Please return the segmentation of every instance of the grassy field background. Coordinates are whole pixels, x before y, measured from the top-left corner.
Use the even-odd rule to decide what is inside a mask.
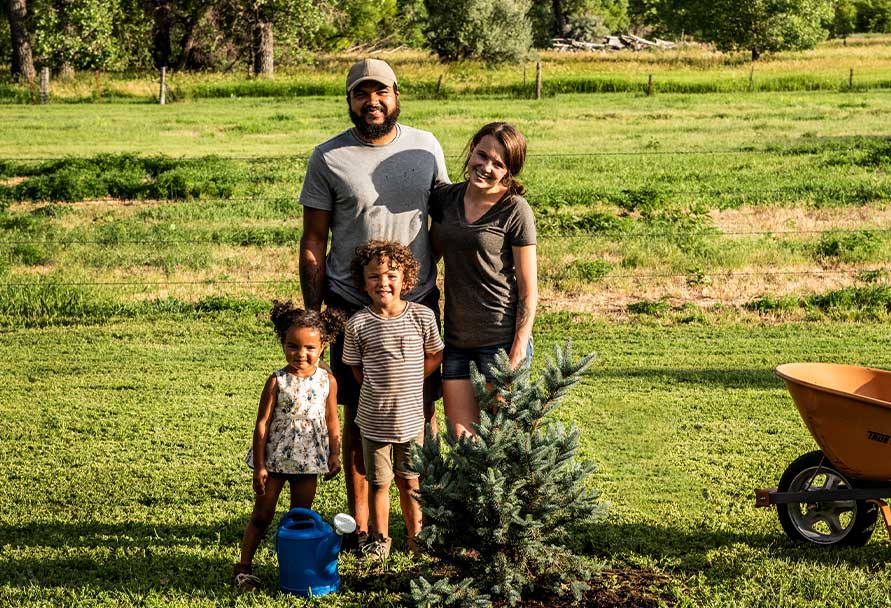
[[[668,577],[657,593],[679,606],[886,606],[889,595],[889,541],[880,530],[863,549],[837,551],[795,546],[785,539],[773,512],[754,509],[753,488],[775,485],[787,463],[815,447],[772,367],[803,359],[890,367],[888,319],[891,315],[891,139],[888,128],[891,103],[881,81],[891,78],[891,46],[881,39],[865,38],[757,63],[752,91],[746,90],[751,67],[739,57],[688,49],[660,55],[544,56],[546,72],[584,91],[595,82],[639,83],[655,71],[657,94],[647,98],[637,85],[601,95],[551,91],[540,101],[524,99],[521,67],[485,73],[471,63],[444,67],[416,55],[391,55],[404,80],[403,121],[435,133],[444,146],[452,179],[459,179],[464,142],[483,122],[509,118],[528,135],[531,150],[524,177],[538,222],[542,313],[536,325],[536,371],[553,344],[570,336],[577,352],[599,351],[593,371],[557,415],[582,427],[583,455],[601,464],[592,482],[612,505],[607,521],[575,532],[577,550],[616,569],[639,568]],[[296,254],[301,222],[297,198],[311,147],[348,126],[339,84],[349,58],[323,58],[314,66],[264,83],[198,75],[180,86],[179,102],[164,107],[148,104],[152,83],[130,79],[110,86],[112,103],[55,103],[90,99],[89,79],[58,86],[59,99],[46,106],[0,105],[0,417],[0,605],[18,606],[99,605],[105,606],[302,605],[273,591],[256,598],[236,598],[228,580],[251,501],[249,475],[243,464],[262,381],[282,360],[263,316],[272,297],[299,297]],[[396,605],[408,579],[425,566],[399,553],[383,576],[344,557],[345,592],[319,606]],[[341,481],[321,485],[317,506],[328,517],[345,506]],[[260,575],[274,589],[276,561],[268,543],[258,557]],[[289,83],[314,79],[321,88],[288,91]],[[657,87],[671,78],[688,88],[675,94]],[[850,68],[870,86],[845,87]]]

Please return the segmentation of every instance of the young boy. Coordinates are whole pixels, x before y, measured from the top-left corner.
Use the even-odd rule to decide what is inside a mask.
[[[357,250],[351,266],[354,281],[370,296],[372,304],[352,315],[345,330],[343,362],[350,365],[361,387],[356,421],[361,431],[370,516],[368,542],[363,548],[364,553],[374,559],[383,559],[389,555],[392,540],[388,537],[389,487],[395,476],[410,549],[414,549],[414,537],[421,530],[422,520],[420,506],[412,496],[418,487],[418,474],[408,469],[412,443],[424,444],[423,379],[440,366],[444,347],[433,312],[426,306],[402,300],[401,295],[414,287],[420,265],[406,246],[389,241],[373,241]]]

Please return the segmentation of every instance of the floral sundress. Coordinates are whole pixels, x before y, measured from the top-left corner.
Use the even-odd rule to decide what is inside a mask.
[[[301,378],[283,368],[273,373],[277,380],[278,392],[267,435],[266,452],[266,469],[271,472],[286,474],[312,474],[328,472],[329,437],[325,421],[326,403],[329,392],[329,380],[327,372],[319,367],[311,377]],[[253,452],[251,448],[244,460],[253,469]]]

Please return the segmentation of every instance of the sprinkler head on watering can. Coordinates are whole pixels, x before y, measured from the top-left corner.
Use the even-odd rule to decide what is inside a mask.
[[[353,532],[357,529],[357,523],[353,517],[345,513],[338,513],[333,519],[334,529],[338,535],[349,534]]]

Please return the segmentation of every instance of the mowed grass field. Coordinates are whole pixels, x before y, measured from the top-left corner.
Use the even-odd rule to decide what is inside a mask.
[[[524,176],[541,234],[541,278],[546,309],[557,311],[567,308],[621,318],[639,301],[668,316],[758,312],[797,318],[825,314],[883,319],[891,306],[891,293],[861,291],[886,286],[891,252],[889,201],[891,194],[891,145],[886,134],[891,98],[881,91],[673,95],[564,95],[539,101],[482,99],[438,100],[403,98],[403,121],[434,132],[444,145],[452,178],[460,179],[463,145],[481,123],[506,118],[517,123],[530,139],[530,152]],[[188,301],[220,295],[267,298],[295,286],[301,208],[297,202],[306,159],[314,145],[347,126],[342,98],[204,100],[163,107],[133,104],[4,106],[0,148],[10,152],[0,169],[0,197],[11,205],[1,230],[8,249],[0,267],[13,282],[102,283],[68,296],[46,294],[45,300],[66,297],[130,303],[168,297]],[[852,287],[860,304],[847,308],[805,299]],[[160,158],[171,167],[156,175],[140,163]],[[57,196],[72,203],[48,204],[41,199]],[[21,311],[9,305],[0,314],[17,316]],[[99,157],[124,153],[137,157]]]
[[[462,96],[456,88],[440,98],[407,87],[402,102],[404,123],[435,132],[445,150],[452,179],[460,179],[463,145],[487,121],[509,119],[526,133],[531,148],[524,177],[538,223],[542,312],[536,325],[536,371],[554,344],[570,337],[577,352],[599,351],[592,373],[567,399],[557,418],[582,427],[582,454],[601,465],[591,482],[611,505],[607,521],[574,532],[578,551],[615,569],[643,569],[664,576],[651,595],[680,606],[886,606],[891,592],[891,542],[880,528],[864,549],[832,550],[795,546],[784,537],[773,511],[754,509],[753,488],[775,485],[786,465],[815,446],[772,367],[788,361],[830,361],[889,368],[891,232],[891,99],[885,91],[854,89],[680,93],[555,94],[538,101],[507,96]],[[335,96],[194,99],[161,107],[144,103],[0,105],[0,244],[0,558],[0,606],[90,606],[310,605],[278,594],[272,543],[258,554],[259,571],[270,591],[253,598],[236,598],[228,576],[251,505],[250,475],[243,463],[265,375],[281,365],[281,354],[263,317],[271,297],[300,297],[296,255],[301,223],[298,193],[311,147],[348,126],[343,97]],[[324,606],[398,605],[408,580],[430,565],[399,553],[383,573],[343,558],[344,593],[312,604]],[[836,79],[855,60],[884,71],[886,49],[866,39],[846,49],[833,45],[757,65],[757,71],[807,66],[813,78]],[[747,65],[694,59],[661,64],[668,75],[704,82],[731,69],[748,79]],[[579,57],[554,58],[567,77],[595,66],[631,80],[647,72],[646,54],[581,68]],[[316,506],[326,517],[346,508],[341,481],[321,485]],[[458,66],[466,71],[467,88],[518,77]],[[435,82],[438,68],[405,59],[400,67]],[[320,67],[321,79],[339,83],[339,62]],[[396,545],[405,541],[394,510]]]
[[[268,328],[249,316],[223,315],[61,328],[5,330],[0,341],[0,414],[3,418],[0,446],[0,602],[7,606],[111,606],[310,605],[276,593],[276,563],[271,541],[258,554],[259,573],[270,590],[254,598],[235,598],[228,576],[251,504],[250,475],[242,460],[249,443],[257,396],[266,373],[280,365],[280,353]],[[574,541],[581,552],[614,568],[649,568],[671,579],[659,589],[663,598],[680,606],[885,606],[890,593],[891,542],[880,528],[864,549],[837,550],[795,546],[785,538],[773,512],[754,508],[753,488],[774,485],[788,462],[815,447],[772,367],[791,360],[821,360],[891,367],[886,328],[875,324],[811,323],[759,327],[746,324],[703,326],[598,323],[586,317],[546,316],[538,325],[535,370],[554,344],[570,336],[576,352],[600,352],[590,376],[567,398],[557,417],[582,428],[582,454],[601,466],[591,482],[611,505],[606,521],[577,530]],[[424,568],[399,553],[383,573],[342,558],[344,593],[313,603],[320,606],[396,606],[409,578]],[[321,485],[316,506],[327,518],[345,507],[342,480]],[[404,531],[395,508],[391,515],[397,547],[404,546]]]

